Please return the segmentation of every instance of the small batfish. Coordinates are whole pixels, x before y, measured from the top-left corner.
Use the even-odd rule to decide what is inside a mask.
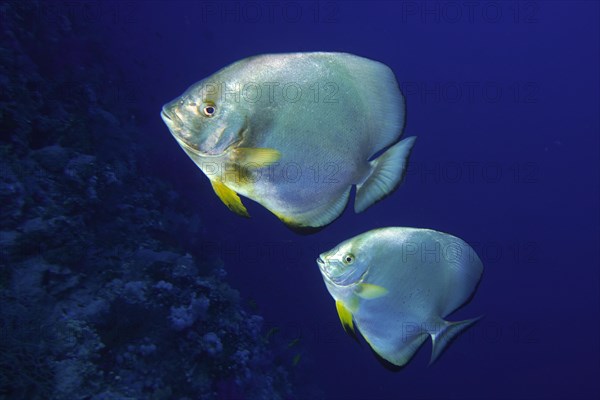
[[[354,325],[375,352],[390,363],[400,367],[406,364],[429,336],[433,339],[431,362],[436,360],[450,341],[459,333],[476,322],[479,318],[456,322],[449,322],[443,319],[469,300],[478,285],[483,269],[480,259],[469,245],[459,238],[433,230],[395,227],[372,230],[345,241],[332,250],[321,254],[317,261],[328,291],[335,300],[339,317],[345,330],[354,334]]]

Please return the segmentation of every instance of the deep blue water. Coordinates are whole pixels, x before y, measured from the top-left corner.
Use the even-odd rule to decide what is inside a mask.
[[[100,33],[100,42],[125,72],[127,85],[121,88],[138,110],[139,140],[150,150],[141,173],[167,180],[201,218],[203,239],[199,251],[211,251],[223,260],[228,283],[256,305],[268,328],[277,326],[286,337],[301,337],[300,383],[312,387],[326,399],[594,399],[600,395],[599,268],[599,54],[599,3],[592,1],[487,1],[479,3],[432,1],[207,2],[148,2],[96,3],[95,14],[74,11]],[[183,92],[188,86],[239,59],[256,54],[298,51],[343,51],[381,61],[393,69],[406,98],[407,118],[404,136],[418,136],[404,183],[393,195],[358,215],[349,207],[339,219],[318,233],[302,236],[291,231],[259,204],[244,200],[252,218],[244,220],[227,209],[214,194],[207,179],[180,149],[159,117],[161,106]],[[428,367],[431,342],[427,342],[405,369],[392,373],[379,364],[363,341],[361,347],[344,333],[315,262],[316,256],[344,239],[383,225],[429,228],[454,234],[471,244],[483,260],[485,271],[474,300],[449,318],[456,321],[485,314],[486,318],[456,340],[438,362]],[[58,58],[79,57],[75,50]]]

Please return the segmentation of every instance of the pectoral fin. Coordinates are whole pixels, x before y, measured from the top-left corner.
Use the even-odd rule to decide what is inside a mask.
[[[353,318],[352,314],[344,305],[341,301],[337,300],[336,303],[336,307],[340,320],[345,331],[350,334],[355,335],[353,323]]]
[[[270,165],[280,160],[281,154],[278,150],[270,148],[245,148],[235,148],[232,152],[233,158],[237,164],[247,169],[262,168]]]
[[[232,211],[244,217],[249,217],[247,210],[242,203],[240,198],[235,191],[229,188],[224,184],[220,181],[216,180],[211,180],[212,187],[217,195],[226,206]]]
[[[388,293],[388,290],[383,287],[376,285],[365,283],[358,285],[356,292],[357,295],[364,299],[375,299],[384,296]]]

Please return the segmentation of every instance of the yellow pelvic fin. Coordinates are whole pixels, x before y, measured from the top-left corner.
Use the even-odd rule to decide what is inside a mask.
[[[242,203],[240,198],[235,191],[229,188],[223,183],[220,181],[215,180],[211,180],[212,187],[217,195],[226,206],[232,211],[244,217],[249,217],[247,210]]]
[[[363,283],[359,285],[356,291],[357,295],[364,299],[373,299],[378,298],[384,296],[388,293],[388,290],[383,287],[367,283]]]
[[[281,158],[281,154],[278,150],[270,148],[244,148],[242,147],[233,149],[233,158],[237,164],[244,168],[251,169],[262,168],[270,165],[276,162]]]
[[[349,329],[354,335],[353,318],[352,313],[347,309],[341,301],[336,300],[336,308],[341,322],[344,329],[348,334]]]

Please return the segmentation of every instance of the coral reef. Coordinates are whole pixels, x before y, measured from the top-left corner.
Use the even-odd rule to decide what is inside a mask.
[[[109,65],[98,41],[78,22],[70,20],[68,14],[40,19],[41,2],[1,3],[0,62],[0,357],[0,399],[213,399],[224,398],[277,399],[291,398],[290,372],[276,362],[278,350],[264,336],[261,317],[243,310],[238,292],[225,283],[225,271],[217,260],[190,253],[189,249],[200,237],[197,217],[168,185],[155,178],[137,174],[145,150],[138,143],[133,110],[102,92],[102,82],[123,79],[122,73]]]

